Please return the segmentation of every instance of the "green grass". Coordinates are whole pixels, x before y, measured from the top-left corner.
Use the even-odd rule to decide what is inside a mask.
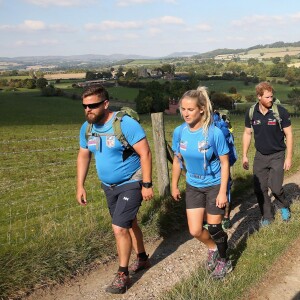
[[[210,91],[223,92],[228,93],[229,88],[234,86],[237,90],[237,93],[242,95],[244,97],[247,95],[251,95],[251,94],[255,96],[255,88],[256,84],[252,83],[250,83],[246,86],[243,81],[236,81],[214,80],[211,80],[207,81],[201,81],[200,84],[206,86],[209,90]],[[299,88],[300,86],[300,85],[295,86],[291,87],[287,85],[275,83],[271,83],[275,91],[275,96],[280,99],[282,103],[285,103],[288,99],[288,95],[293,89],[294,88]]]
[[[276,52],[285,52],[290,55],[290,51],[299,51],[300,53],[300,47],[283,47],[279,48],[263,48],[250,50],[249,49],[248,54],[253,54],[268,53],[272,53],[276,54]],[[285,50],[288,49],[288,51]]]
[[[48,284],[61,281],[77,272],[81,272],[96,260],[108,257],[115,253],[115,245],[111,230],[110,220],[103,191],[100,188],[93,162],[86,183],[89,203],[87,207],[80,207],[75,200],[76,188],[76,164],[79,129],[85,117],[79,101],[63,98],[52,98],[41,97],[38,91],[21,90],[20,92],[0,92],[0,183],[1,191],[0,206],[0,294],[4,297],[28,290],[37,284]],[[186,225],[183,201],[178,203],[168,199],[160,199],[156,197],[153,201],[143,203],[139,216],[146,240],[150,240],[158,236],[164,236]],[[251,172],[247,172],[241,168],[241,164],[237,162],[233,170],[233,175],[236,182],[234,193],[240,192],[245,188],[249,188]],[[173,129],[183,121],[177,116],[165,116],[165,134],[167,141],[171,142]],[[295,138],[295,153],[294,166],[291,172],[295,172],[299,164],[300,119],[293,119]],[[237,149],[241,154],[241,137],[243,129],[243,116],[232,116]],[[141,122],[147,134],[152,150],[153,146],[152,129],[149,115],[141,116]],[[154,160],[154,185],[158,186]],[[253,156],[253,146],[249,154],[250,161]],[[181,188],[184,188],[184,178],[181,179]]]

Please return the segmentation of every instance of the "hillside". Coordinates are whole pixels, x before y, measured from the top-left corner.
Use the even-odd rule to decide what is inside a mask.
[[[256,45],[248,48],[240,49],[227,49],[229,48],[218,49],[200,54],[193,56],[195,58],[203,58],[201,59],[210,58],[215,58],[219,56],[241,56],[246,55],[253,54],[260,56],[260,53],[266,53],[270,54],[268,58],[277,56],[282,58],[281,53],[285,52],[284,57],[285,54],[294,55],[299,54],[300,45],[300,41],[297,42],[289,43],[280,42],[276,42],[271,44],[260,45]],[[289,51],[292,53],[287,53]]]
[[[194,52],[175,52],[163,57],[149,57],[131,54],[131,55],[122,54],[100,55],[91,54],[67,56],[40,56],[16,57],[12,58],[4,57],[0,57],[0,70],[17,70],[40,69],[45,71],[62,70],[70,70],[74,69],[87,70],[95,69],[101,67],[112,67],[110,66],[133,64],[138,65],[142,64],[143,65],[154,63],[169,63],[171,59],[173,63],[181,59],[181,60],[210,59],[214,59],[222,61],[227,60],[238,59],[242,61],[246,61],[250,58],[255,58],[261,60],[268,60],[274,57],[283,57],[288,54],[292,57],[299,57],[300,53],[300,42],[289,43],[277,42],[276,43],[263,45],[258,45],[243,49],[230,49],[224,48],[198,54]]]

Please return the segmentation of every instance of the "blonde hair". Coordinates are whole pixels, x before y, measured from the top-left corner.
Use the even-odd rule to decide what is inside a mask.
[[[212,109],[212,105],[210,100],[208,94],[207,88],[203,86],[199,86],[196,90],[190,90],[184,93],[180,100],[179,101],[179,107],[181,115],[182,115],[181,106],[182,100],[186,97],[192,98],[196,100],[197,107],[203,110],[204,111],[203,118],[203,131],[206,135],[209,127],[212,123],[212,118],[213,114]]]

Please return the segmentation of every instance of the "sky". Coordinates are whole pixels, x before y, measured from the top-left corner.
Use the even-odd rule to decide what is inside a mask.
[[[104,55],[117,54],[132,54],[153,57],[161,57],[176,52],[193,52],[202,53],[221,48],[245,48],[260,44],[270,44],[278,41],[291,42],[300,41],[300,0],[294,0],[225,0],[98,0],[0,0],[0,57],[34,56],[100,54]]]

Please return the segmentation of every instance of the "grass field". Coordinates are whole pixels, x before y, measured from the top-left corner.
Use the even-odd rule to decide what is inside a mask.
[[[1,193],[0,206],[0,295],[6,296],[19,294],[38,284],[48,284],[61,281],[77,272],[82,272],[88,265],[96,260],[101,260],[114,254],[115,248],[110,225],[110,218],[107,210],[103,192],[100,188],[94,167],[90,168],[86,185],[89,203],[88,207],[80,207],[75,200],[76,188],[76,163],[79,129],[84,120],[84,116],[80,101],[63,98],[51,98],[41,97],[38,91],[29,91],[23,90],[19,92],[0,92],[0,183]],[[183,206],[167,199],[156,198],[151,202],[144,203],[138,216],[148,240],[154,237],[167,235],[173,230],[185,224]],[[239,193],[249,186],[251,173],[243,170],[238,162],[233,168],[233,176],[236,182],[234,193]],[[243,116],[232,116],[232,120],[238,153],[241,155],[241,138],[243,127]],[[293,119],[295,137],[294,166],[291,172],[295,172],[299,165],[300,119]],[[167,141],[171,142],[172,130],[183,121],[177,116],[165,116],[165,134]],[[146,131],[152,150],[153,146],[152,130],[150,116],[141,116],[141,122]],[[156,170],[154,168],[154,186],[157,186]],[[248,157],[253,158],[253,147]]]

